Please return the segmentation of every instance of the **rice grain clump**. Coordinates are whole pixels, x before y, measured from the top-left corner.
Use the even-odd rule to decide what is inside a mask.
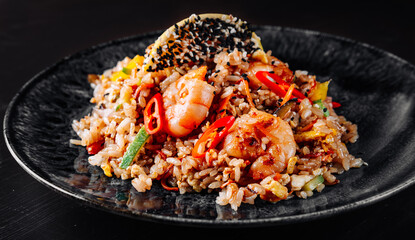
[[[273,56],[271,51],[264,52],[258,38],[247,23],[230,15],[192,15],[192,16],[169,29],[156,43],[148,47],[144,56],[137,55],[132,59],[127,57],[100,75],[89,74],[88,79],[94,89],[91,101],[95,106],[90,114],[79,120],[74,120],[72,126],[81,140],[71,140],[72,144],[85,146],[89,154],[89,163],[101,167],[106,176],[130,180],[136,190],[142,192],[150,190],[156,179],[168,191],[178,191],[182,194],[197,191],[218,192],[217,203],[221,205],[229,205],[235,210],[243,203],[253,204],[257,197],[263,200],[275,202],[293,197],[307,198],[323,190],[325,186],[339,183],[335,175],[366,164],[349,153],[345,143],[354,143],[358,140],[357,126],[335,113],[334,109],[341,105],[327,96],[329,82],[319,82],[305,71],[291,71],[287,64]]]

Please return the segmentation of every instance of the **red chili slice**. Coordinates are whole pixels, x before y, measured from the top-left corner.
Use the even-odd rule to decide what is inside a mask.
[[[207,129],[196,143],[194,147],[192,152],[192,156],[198,158],[205,156],[205,153],[211,149],[212,149],[218,145],[227,134],[229,129],[233,124],[235,121],[235,117],[231,116],[227,116],[216,121]],[[201,152],[198,152],[199,148],[200,148],[202,144],[203,145],[205,146],[205,151]],[[206,146],[207,144],[210,140],[210,147]]]
[[[279,76],[275,74],[267,72],[268,71],[257,71],[255,75],[259,81],[260,81],[265,85],[272,91],[282,98],[286,95],[286,91],[285,88],[289,89],[290,85],[290,84],[286,82]],[[291,96],[290,99],[296,98],[300,101],[306,98],[306,96],[299,91],[300,90],[294,88]]]
[[[337,108],[342,106],[340,103],[336,102],[332,102],[332,106],[333,108]]]
[[[162,97],[160,93],[157,93],[148,103],[144,111],[144,122],[146,130],[148,134],[155,134],[162,130],[163,128],[163,104]]]
[[[102,150],[104,146],[105,140],[102,140],[95,142],[87,146],[86,148],[88,152],[88,154],[93,155],[97,154],[100,150]]]

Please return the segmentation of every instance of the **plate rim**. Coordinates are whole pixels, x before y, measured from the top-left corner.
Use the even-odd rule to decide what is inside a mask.
[[[3,135],[7,147],[10,153],[15,160],[28,174],[47,187],[71,199],[75,199],[80,200],[80,203],[108,212],[136,219],[155,222],[195,226],[222,227],[249,227],[292,224],[325,218],[361,208],[376,203],[402,191],[415,183],[415,176],[406,180],[395,186],[369,197],[353,202],[332,208],[320,210],[308,213],[278,217],[230,220],[193,218],[165,216],[143,212],[131,211],[127,209],[115,208],[107,205],[94,199],[87,199],[73,192],[67,190],[49,181],[41,176],[27,164],[23,157],[21,157],[12,144],[10,134],[10,118],[13,113],[13,109],[17,106],[24,93],[30,90],[30,86],[40,81],[42,76],[68,61],[82,56],[114,44],[121,44],[129,41],[133,41],[139,38],[156,37],[162,33],[162,30],[157,30],[116,39],[97,44],[64,57],[58,61],[42,70],[29,79],[17,92],[9,103],[5,112],[3,122]],[[269,25],[252,25],[254,31],[259,29],[264,30],[299,33],[327,38],[337,41],[344,42],[354,45],[358,45],[362,47],[379,53],[391,58],[405,66],[411,68],[415,72],[415,66],[408,61],[392,53],[372,45],[345,37],[317,31],[297,28]]]

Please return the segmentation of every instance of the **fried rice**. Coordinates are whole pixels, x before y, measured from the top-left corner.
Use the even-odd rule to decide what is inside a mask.
[[[258,37],[251,31],[247,23],[233,16],[214,18],[192,15],[186,22],[172,27],[164,44],[149,45],[144,56],[127,57],[99,75],[93,74],[88,75],[88,80],[94,90],[91,100],[95,105],[91,113],[79,120],[74,120],[72,126],[81,140],[71,139],[72,144],[85,146],[90,154],[88,160],[90,164],[100,166],[106,176],[130,180],[137,192],[146,192],[158,181],[168,191],[177,191],[181,194],[204,191],[217,193],[217,204],[231,206],[235,211],[243,203],[253,204],[258,195],[264,201],[276,202],[294,197],[305,198],[323,190],[325,186],[339,184],[336,175],[365,164],[361,158],[356,158],[348,152],[346,143],[354,143],[358,140],[357,126],[336,114],[334,109],[341,106],[326,94],[330,82],[320,82],[306,71],[291,71],[287,64],[273,56],[271,51],[265,52],[257,42]]]

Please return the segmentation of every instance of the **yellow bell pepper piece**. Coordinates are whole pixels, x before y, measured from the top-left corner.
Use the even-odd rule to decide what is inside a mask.
[[[286,199],[288,195],[288,189],[280,183],[278,181],[272,180],[272,181],[264,186],[266,190],[270,191],[276,196],[281,199]]]
[[[142,66],[144,61],[144,56],[136,55],[130,62],[127,66],[127,68],[131,68],[132,69],[138,66]]]
[[[326,136],[327,134],[319,132],[312,130],[310,131],[303,132],[296,134],[294,134],[295,141],[298,142],[311,141],[316,139],[322,137]]]
[[[298,157],[296,156],[289,158],[287,166],[287,172],[288,174],[292,174],[295,168],[295,165],[298,160]]]
[[[311,101],[316,101],[321,99],[323,101],[325,100],[327,96],[328,86],[330,82],[331,81],[325,81],[327,82],[319,83],[321,82],[316,82],[316,87],[310,92],[309,96],[308,96]]]
[[[104,173],[107,177],[112,177],[111,169],[112,171],[112,169],[109,163],[105,164],[105,165],[101,167],[103,169]]]
[[[127,74],[131,74],[131,71],[136,68],[138,67],[136,66],[142,66],[144,59],[144,57],[139,55],[137,55],[126,65],[128,66],[124,67],[122,71]]]
[[[116,81],[121,79],[123,80],[129,78],[129,75],[125,73],[122,71],[117,71],[119,72],[115,72],[112,74],[110,79],[113,81]]]

